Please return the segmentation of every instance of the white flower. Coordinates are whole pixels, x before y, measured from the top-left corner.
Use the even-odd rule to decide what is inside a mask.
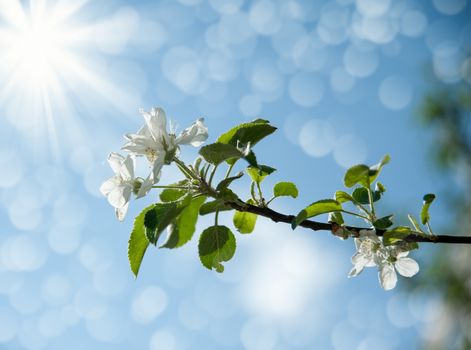
[[[191,145],[198,148],[208,137],[208,131],[204,123],[204,118],[198,119],[189,127],[177,136],[173,130],[168,134],[166,125],[167,123],[164,110],[160,108],[152,108],[150,112],[140,111],[145,121],[145,125],[135,134],[127,134],[125,137],[128,142],[124,145],[123,149],[137,156],[145,156],[153,166],[154,177],[157,178],[163,164],[170,164],[176,154],[178,154],[180,145]]]
[[[352,277],[356,276],[361,273],[364,267],[371,267],[376,265],[375,260],[375,256],[382,245],[382,243],[376,234],[374,230],[361,230],[359,233],[359,237],[354,239],[355,244],[357,251],[352,257],[351,260],[354,266],[347,277]]]
[[[407,257],[409,251],[399,251],[393,247],[386,247],[385,251],[389,254],[386,256],[377,255],[377,263],[379,267],[378,277],[382,288],[386,290],[391,290],[396,286],[397,280],[396,271],[404,277],[411,277],[418,273],[419,269],[419,266],[417,262],[411,258]]]
[[[403,276],[408,277],[414,276],[419,270],[419,266],[416,261],[406,256],[410,252],[402,250],[396,246],[384,246],[383,242],[376,234],[375,230],[360,230],[358,238],[354,238],[357,251],[352,257],[352,262],[354,266],[347,277],[354,277],[361,273],[364,267],[369,267],[378,266],[378,275],[380,283],[383,289],[388,290],[393,289],[397,282],[397,276],[396,271]]]
[[[147,194],[155,182],[152,173],[148,177],[147,179],[143,180],[134,176],[134,164],[133,160],[130,156],[124,157],[117,153],[111,153],[108,158],[108,161],[115,174],[115,175],[107,180],[101,185],[100,192],[107,197],[108,201],[115,209],[118,220],[123,221],[129,206],[130,197],[133,192],[136,196],[137,199]]]

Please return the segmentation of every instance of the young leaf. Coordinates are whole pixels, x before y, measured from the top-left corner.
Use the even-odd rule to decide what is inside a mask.
[[[258,215],[252,213],[235,211],[233,218],[233,221],[234,225],[239,232],[243,234],[251,233],[254,229]],[[254,204],[252,200],[248,199],[247,203],[252,204]]]
[[[258,167],[252,166],[247,167],[246,170],[247,174],[250,176],[253,181],[259,184],[263,181],[265,177],[277,170],[273,168],[265,165],[259,165]]]
[[[174,221],[169,227],[169,235],[167,241],[160,247],[165,248],[177,248],[182,246],[192,239],[192,237],[195,230],[196,224],[198,217],[200,208],[205,201],[207,197],[203,196],[192,199],[190,204],[184,208],[178,216]]]
[[[383,166],[390,162],[390,156],[386,155],[379,163],[371,167],[363,164],[356,165],[348,169],[344,177],[344,183],[346,187],[351,187],[358,183],[364,187],[369,188],[378,176]]]
[[[370,184],[374,182],[379,175],[381,171],[383,166],[389,163],[391,158],[390,157],[389,155],[385,155],[379,163],[371,167],[370,166],[369,178],[369,182]]]
[[[385,192],[386,190],[386,189],[382,183],[378,182],[377,182],[375,187],[375,191],[379,192],[381,194]]]
[[[337,211],[338,212],[333,212],[329,213],[328,220],[330,222],[331,222],[335,223],[339,225],[343,225],[344,223],[344,221],[342,213]]]
[[[192,197],[188,196],[183,200],[178,202],[158,203],[154,204],[153,208],[146,212],[144,219],[145,232],[148,239],[150,243],[156,245],[159,238],[164,229],[174,221],[175,219],[190,202]]]
[[[354,200],[361,204],[369,204],[369,198],[368,191],[366,188],[362,187],[358,187],[353,191],[352,196]],[[374,202],[378,201],[381,197],[381,193],[378,191],[372,191],[373,202]]]
[[[352,202],[356,202],[356,201],[351,195],[346,192],[342,191],[336,191],[335,194],[335,198],[339,203],[343,203],[351,201]]]
[[[224,266],[220,263],[231,260],[235,252],[236,246],[235,237],[228,227],[224,226],[211,226],[204,230],[201,235],[198,245],[199,256],[202,263],[208,269],[214,269],[220,273],[224,271]]]
[[[233,209],[233,208],[225,204],[224,203],[223,201],[219,200],[216,200],[205,203],[200,207],[199,212],[200,215],[206,215],[217,211],[221,212],[222,211],[229,211]]]
[[[182,198],[187,192],[186,190],[178,189],[166,188],[168,189],[163,189],[159,195],[160,200],[163,202],[171,202],[176,201]],[[170,186],[183,187],[188,185],[188,180],[183,180],[171,185],[168,186]]]
[[[344,182],[345,186],[349,188],[359,183],[363,184],[368,182],[369,167],[367,165],[361,164],[360,165],[356,165],[348,169],[345,174],[344,178]]]
[[[226,144],[230,144],[237,147],[238,144],[246,144],[250,143],[251,147],[267,136],[273,133],[277,128],[269,124],[269,121],[259,119],[248,123],[244,123],[237,126],[231,129],[225,133],[220,136],[217,140],[217,142]]]
[[[243,172],[240,172],[234,176],[226,178],[219,183],[216,188],[217,191],[221,191],[222,189],[226,189],[233,181],[238,179],[242,177],[243,176]]]
[[[277,183],[274,187],[273,192],[274,197],[289,196],[294,198],[298,198],[297,197],[299,193],[297,188],[295,184],[291,182],[279,182],[281,183]]]
[[[199,154],[209,163],[216,165],[221,163],[226,160],[233,158],[237,158],[236,159],[244,157],[244,154],[235,146],[230,144],[222,143],[218,142],[201,147]]]
[[[383,241],[384,245],[392,245],[404,240],[406,238],[413,233],[409,227],[403,226],[399,226],[385,232],[383,236]]]
[[[434,200],[437,197],[433,194],[426,194],[423,198],[423,204],[421,212],[421,221],[424,225],[428,223],[430,219],[429,210],[430,205]]]
[[[151,205],[144,209],[135,219],[133,229],[131,233],[130,238],[128,244],[128,258],[132,272],[137,277],[143,257],[149,244],[148,240],[145,233],[144,220],[145,215],[149,210],[153,209],[154,205]]]
[[[318,215],[336,211],[342,211],[341,205],[338,201],[331,199],[323,199],[325,200],[320,200],[313,203],[298,213],[298,215],[293,219],[292,226],[293,229],[303,221],[307,219]]]
[[[373,226],[377,229],[385,230],[386,229],[393,225],[392,219],[393,215],[390,215],[383,217],[373,222]]]

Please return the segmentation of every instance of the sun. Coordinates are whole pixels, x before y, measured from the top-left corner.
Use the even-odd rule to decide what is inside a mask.
[[[110,35],[114,28],[105,33],[99,29],[111,21],[108,16],[93,15],[93,2],[89,0],[30,0],[29,2],[17,0],[0,0],[0,118],[6,118],[9,123],[30,140],[49,143],[45,146],[58,158],[67,144],[70,150],[78,143],[84,143],[83,138],[86,133],[84,117],[85,113],[81,112],[81,105],[90,103],[87,99],[91,96],[97,101],[99,96],[105,101],[126,101],[126,92],[112,83],[111,71],[99,70],[104,66],[96,63],[103,61],[103,53],[97,47],[97,41],[105,44],[117,40]]]
[[[11,59],[18,65],[17,69],[20,74],[23,82],[27,82],[33,85],[47,85],[49,81],[53,78],[56,69],[60,70],[60,65],[66,64],[66,52],[63,50],[59,33],[64,33],[63,28],[58,24],[51,21],[45,16],[33,19],[24,27],[17,28],[17,32],[12,32],[12,38],[10,50]],[[67,36],[67,31],[64,35]]]
[[[24,6],[17,0],[2,0],[0,7],[0,43],[2,68],[11,74],[5,76],[8,80],[6,84],[9,90],[20,89],[27,90],[31,93],[38,93],[42,90],[52,88],[61,74],[69,71],[76,63],[77,58],[73,53],[73,48],[80,39],[79,33],[81,28],[68,25],[70,19],[80,7],[63,6],[64,2],[58,2],[53,6],[42,0],[30,1],[29,5]],[[77,4],[76,0],[69,3]]]

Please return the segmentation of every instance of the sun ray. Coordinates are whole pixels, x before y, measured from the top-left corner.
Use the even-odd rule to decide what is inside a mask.
[[[59,159],[64,148],[73,149],[74,144],[81,143],[87,134],[82,126],[84,115],[80,116],[74,103],[81,101],[92,91],[106,103],[119,111],[124,111],[123,105],[136,103],[125,89],[110,82],[110,73],[95,64],[95,59],[103,54],[98,51],[99,55],[85,56],[91,50],[97,51],[97,28],[110,27],[118,23],[110,16],[91,21],[81,21],[80,12],[93,3],[88,0],[59,0],[54,2],[46,0],[31,0],[26,4],[18,0],[0,0],[0,107],[5,107],[7,120],[20,131],[34,136],[34,140],[47,140],[49,153]],[[110,30],[99,37],[100,43],[115,43],[114,31]]]

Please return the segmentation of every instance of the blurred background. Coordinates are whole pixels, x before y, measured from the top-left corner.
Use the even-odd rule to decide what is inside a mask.
[[[344,169],[359,162],[376,163],[387,152],[393,159],[380,176],[388,190],[378,210],[384,215],[396,212],[396,224],[404,223],[407,213],[419,214],[423,193],[436,192],[438,197],[431,210],[433,226],[438,233],[469,235],[471,204],[471,61],[469,54],[471,38],[471,7],[466,0],[367,0],[307,1],[182,0],[176,1],[0,0],[0,349],[148,349],[152,350],[209,349],[471,349],[471,247],[422,245],[413,255],[422,268],[414,279],[399,278],[398,288],[386,293],[380,288],[375,269],[368,269],[355,279],[347,279],[354,242],[337,240],[327,233],[296,229],[260,218],[253,235],[238,235],[237,253],[221,275],[203,268],[197,256],[196,236],[213,218],[200,221],[193,241],[178,250],[149,249],[136,281],[127,264],[127,243],[134,216],[158,194],[133,202],[125,223],[119,223],[97,188],[113,173],[105,160],[109,152],[121,149],[124,133],[137,131],[143,121],[137,110],[161,105],[182,130],[199,117],[205,117],[212,141],[233,125],[259,117],[267,118],[280,130],[255,148],[260,161],[278,169],[264,184],[266,193],[276,181],[294,181],[302,191],[299,199],[274,202],[274,209],[293,214],[314,200],[330,197],[341,188]],[[178,175],[175,168],[165,167],[161,183],[173,183]],[[197,150],[184,147],[181,157],[188,162],[193,160]],[[234,188],[247,194],[247,181]],[[231,216],[221,218],[230,227]]]

